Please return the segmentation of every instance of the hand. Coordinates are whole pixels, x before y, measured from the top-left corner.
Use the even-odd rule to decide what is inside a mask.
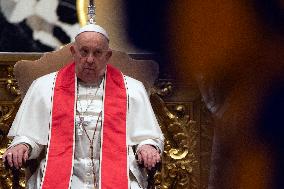
[[[7,160],[7,162],[11,168],[12,167],[14,166],[17,170],[18,169],[23,165],[23,161],[25,163],[27,161],[28,157],[29,149],[27,145],[23,144],[18,144],[6,150],[2,157],[3,161],[4,164]]]
[[[145,144],[147,145],[142,145],[139,149],[137,153],[138,157],[138,160],[139,164],[144,164],[144,168],[145,167],[150,170],[154,167],[155,167],[156,163],[160,162],[161,158],[159,152],[156,148],[151,145],[149,145]]]

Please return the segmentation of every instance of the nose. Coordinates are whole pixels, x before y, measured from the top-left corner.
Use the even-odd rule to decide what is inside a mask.
[[[89,63],[93,63],[95,60],[95,58],[93,54],[91,52],[87,57],[86,62]]]

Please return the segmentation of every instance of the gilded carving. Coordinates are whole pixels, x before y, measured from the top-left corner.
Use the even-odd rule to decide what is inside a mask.
[[[18,88],[16,80],[14,79],[13,72],[13,65],[12,67],[11,65],[7,67],[7,75],[8,79],[6,81],[6,88],[12,95],[19,96],[20,94],[20,92]]]
[[[195,155],[194,150],[196,148],[197,132],[194,130],[196,122],[192,120],[190,120],[189,115],[186,115],[185,110],[186,107],[184,105],[176,103],[173,107],[173,111],[170,111],[166,104],[161,97],[171,95],[173,91],[173,85],[169,82],[162,82],[157,84],[157,87],[151,95],[150,97],[151,103],[156,114],[160,125],[165,137],[165,145],[163,157],[162,162],[162,169],[156,173],[154,177],[155,181],[154,182],[155,188],[165,189],[170,188],[174,188],[178,189],[185,188],[198,188],[197,180],[193,172],[198,161]]]
[[[18,88],[16,80],[13,77],[13,66],[7,66],[6,68],[5,66],[6,72],[6,74],[4,79],[2,79],[2,83],[4,83],[5,88],[4,88],[6,92],[12,96],[13,96],[13,100],[7,101],[9,100],[0,101],[0,131],[5,135],[7,134],[11,124],[14,118],[20,104],[21,103],[20,92]]]
[[[20,93],[13,75],[13,65],[6,65],[2,67],[1,84],[3,87],[1,90],[12,97],[12,100],[4,100],[0,99],[0,156],[0,188],[6,189],[17,188],[21,189],[25,187],[25,178],[24,169],[18,170],[10,169],[4,166],[2,156],[6,149],[10,141],[7,137],[8,132],[14,118],[21,102]]]

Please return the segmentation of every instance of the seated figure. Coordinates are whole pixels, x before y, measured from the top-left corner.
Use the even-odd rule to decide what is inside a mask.
[[[150,170],[161,160],[164,138],[154,114],[145,89],[141,82],[123,74],[119,70],[108,63],[112,53],[109,47],[109,38],[107,32],[98,25],[90,24],[81,28],[76,37],[74,43],[69,47],[74,60],[58,71],[42,76],[34,81],[27,92],[8,135],[14,139],[2,157],[11,167],[19,168],[29,159],[35,159],[44,153],[39,166],[27,182],[27,188],[57,188],[62,189],[71,187],[76,189],[87,188],[147,188],[147,176],[139,164]]]

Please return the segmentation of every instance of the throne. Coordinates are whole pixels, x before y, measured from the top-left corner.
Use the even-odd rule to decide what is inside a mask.
[[[117,51],[113,51],[113,55],[109,62],[123,71],[123,73],[143,82],[150,96],[150,100],[160,126],[165,136],[165,148],[163,156],[163,163],[158,171],[149,173],[149,187],[155,188],[203,188],[207,185],[208,171],[208,165],[210,154],[210,133],[208,133],[209,123],[208,117],[203,112],[202,104],[198,96],[198,92],[191,86],[189,88],[184,85],[179,89],[177,83],[172,83],[171,80],[159,78],[157,83],[158,73],[158,66],[156,62],[152,60],[153,56],[138,54],[129,55],[125,53]],[[61,49],[53,52],[46,53],[40,58],[39,54],[34,58],[29,58],[21,56],[19,59],[34,59],[32,60],[21,60],[16,63],[14,67],[14,74],[17,80],[22,99],[33,80],[41,76],[57,70],[69,63],[72,57],[69,51],[70,43]],[[10,171],[5,170],[4,167],[0,166],[0,188],[24,188],[25,184],[25,178],[30,175],[29,170],[35,166],[32,163],[28,165],[29,169],[14,170]],[[1,162],[1,155],[5,149],[8,141],[5,137],[8,128],[20,103],[20,96],[18,96],[16,84],[12,84],[14,80],[9,80],[8,85],[10,90],[17,95],[13,108],[2,117],[0,117],[0,137],[1,141],[0,158]],[[191,94],[187,101],[183,96],[186,94]]]

